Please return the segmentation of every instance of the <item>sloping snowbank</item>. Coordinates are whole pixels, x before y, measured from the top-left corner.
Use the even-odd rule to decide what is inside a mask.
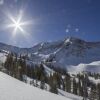
[[[65,97],[50,93],[34,87],[24,83],[5,74],[1,72],[0,73],[0,100],[72,100],[70,99],[65,98]]]
[[[66,92],[59,89],[58,90],[59,95],[60,95],[64,96],[73,100],[83,100],[83,97],[79,96]]]

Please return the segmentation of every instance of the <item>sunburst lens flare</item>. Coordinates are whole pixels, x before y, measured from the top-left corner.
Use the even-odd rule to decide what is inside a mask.
[[[24,35],[26,35],[27,31],[26,33],[25,30],[24,31],[23,26],[25,26],[30,24],[32,24],[27,21],[23,22],[21,22],[22,18],[22,15],[19,15],[19,17],[17,19],[13,17],[10,15],[8,15],[9,18],[12,22],[12,24],[10,24],[6,27],[10,28],[14,28],[13,33],[12,33],[14,37],[17,33],[20,33],[18,32],[19,30],[21,34],[22,33]]]

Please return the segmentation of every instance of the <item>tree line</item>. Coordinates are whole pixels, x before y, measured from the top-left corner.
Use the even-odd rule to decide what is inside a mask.
[[[40,87],[41,89],[45,89],[46,88],[46,84],[48,84],[50,88],[49,90],[50,92],[58,94],[58,89],[64,90],[64,91],[75,94],[75,95],[82,96],[83,98],[83,100],[87,100],[88,97],[89,99],[90,100],[100,100],[100,84],[98,83],[99,84],[95,84],[91,82],[90,83],[89,76],[95,77],[96,79],[100,77],[100,75],[99,74],[95,74],[87,73],[78,74],[75,76],[73,76],[69,74],[64,70],[60,68],[56,68],[52,66],[52,67],[54,70],[54,72],[49,75],[47,75],[47,74],[44,67],[42,63],[40,64],[27,64],[27,60],[25,59],[26,58],[20,55],[19,57],[15,54],[11,53],[7,55],[7,58],[4,64],[5,70],[6,68],[6,73],[15,78],[27,83],[27,77],[31,78],[31,79],[35,80],[35,84],[34,81],[31,81],[30,84],[36,86],[38,86],[37,82],[40,81]]]

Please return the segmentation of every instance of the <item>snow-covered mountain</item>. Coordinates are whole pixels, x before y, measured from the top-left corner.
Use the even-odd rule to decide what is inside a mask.
[[[35,62],[36,63],[40,63],[38,62],[44,61],[51,62],[53,65],[62,67],[67,68],[69,68],[71,66],[76,66],[80,64],[87,64],[91,63],[95,61],[100,61],[100,42],[87,42],[83,40],[77,38],[71,37],[69,37],[62,40],[60,40],[53,42],[48,42],[40,43],[30,48],[21,48],[9,45],[8,45],[1,43],[0,44],[0,49],[1,51],[5,51],[14,52],[18,54],[24,54],[22,55],[28,54],[28,56],[30,60]]]

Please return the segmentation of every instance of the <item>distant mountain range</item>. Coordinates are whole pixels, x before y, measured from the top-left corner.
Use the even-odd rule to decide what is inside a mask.
[[[28,55],[28,58],[32,61],[36,63],[39,63],[43,61],[43,62],[47,61],[45,62],[51,62],[57,66],[60,66],[66,68],[70,66],[76,66],[80,64],[88,64],[96,61],[100,61],[100,42],[87,42],[83,40],[77,38],[71,37],[67,37],[69,38],[65,38],[65,39],[52,42],[46,42],[40,43],[30,48],[21,48],[9,45],[2,43],[0,43],[0,51],[3,52],[13,52],[19,55],[20,54],[24,55]]]

